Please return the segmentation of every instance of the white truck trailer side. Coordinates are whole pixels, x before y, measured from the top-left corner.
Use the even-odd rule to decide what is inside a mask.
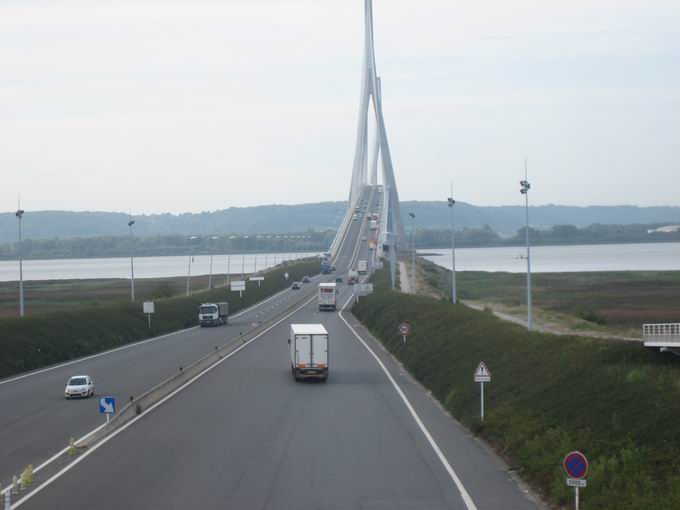
[[[357,270],[358,274],[363,275],[367,274],[367,261],[365,260],[359,260],[357,263]]]
[[[327,310],[335,311],[337,303],[337,283],[320,283],[318,287],[318,305],[320,311]]]
[[[289,342],[290,346],[291,368],[295,381],[310,378],[320,379],[325,382],[328,378],[329,368],[329,350],[328,333],[322,324],[291,324]]]

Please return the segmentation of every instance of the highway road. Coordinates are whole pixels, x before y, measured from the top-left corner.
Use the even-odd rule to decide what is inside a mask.
[[[348,313],[319,312],[313,300],[198,379],[181,392],[89,452],[49,485],[39,488],[18,506],[27,509],[64,508],[77,509],[346,509],[488,509],[521,510],[539,508],[497,460],[442,410]],[[289,323],[323,323],[330,334],[330,376],[327,383],[294,382],[290,370],[288,338]],[[348,299],[352,288],[343,285],[342,302]],[[390,373],[396,387],[377,361]]]
[[[193,328],[130,345],[107,353],[0,381],[0,483],[6,488],[14,475],[18,475],[29,463],[37,467],[65,449],[71,437],[78,439],[103,424],[104,418],[99,414],[97,399],[65,400],[62,395],[65,383],[72,375],[87,374],[94,378],[96,395],[112,395],[118,398],[119,406],[127,402],[130,396],[138,396],[210,352],[217,346],[223,345],[250,329],[252,321],[265,321],[314,291],[315,284],[322,279],[317,276],[300,291],[284,290],[268,300],[232,317],[228,326],[217,328]],[[336,259],[337,270],[345,272],[353,258],[361,230],[357,221],[350,229]]]

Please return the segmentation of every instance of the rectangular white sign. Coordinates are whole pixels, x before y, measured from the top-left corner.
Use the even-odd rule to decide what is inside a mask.
[[[155,313],[154,301],[145,301],[147,302],[143,302],[143,313],[147,314],[151,314]]]
[[[585,479],[577,479],[567,478],[566,484],[571,487],[586,487],[587,483]]]
[[[231,290],[234,291],[245,291],[246,289],[246,282],[244,281],[232,281],[231,284]]]
[[[362,295],[366,295],[372,293],[373,291],[373,286],[372,282],[367,284],[360,284],[355,287],[358,294]]]
[[[249,280],[252,281],[263,281],[264,279],[264,277],[262,276],[259,276],[255,277],[250,277]]]

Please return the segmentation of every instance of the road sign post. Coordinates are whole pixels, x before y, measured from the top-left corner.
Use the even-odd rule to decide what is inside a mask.
[[[586,477],[588,472],[589,466],[587,458],[580,451],[573,451],[565,456],[563,463],[564,470],[568,476],[566,483],[569,487],[574,487],[575,491],[575,509],[579,510],[579,490],[582,486],[584,489],[587,485]]]
[[[491,382],[491,376],[490,372],[482,360],[478,366],[475,372],[474,377],[474,381],[480,383],[480,413],[481,421],[485,420],[484,419],[484,383]]]
[[[232,281],[231,284],[231,290],[234,291],[238,291],[241,298],[242,297],[242,293],[246,290],[246,284],[245,280],[239,280],[237,281]]]
[[[148,317],[148,323],[150,329],[151,327],[151,315],[155,313],[155,309],[154,302],[152,301],[147,301],[143,302],[143,311]]]
[[[261,283],[264,279],[264,277],[263,276],[256,276],[248,278],[251,281],[256,281],[258,282],[258,286],[259,288]]]
[[[115,413],[116,401],[115,397],[107,396],[109,397],[100,397],[99,402],[99,410],[100,414],[106,414],[106,422],[108,423],[110,420],[110,416]]]
[[[402,322],[399,326],[399,332],[403,337],[403,342],[406,343],[406,338],[411,332],[411,328],[409,324],[405,322]]]

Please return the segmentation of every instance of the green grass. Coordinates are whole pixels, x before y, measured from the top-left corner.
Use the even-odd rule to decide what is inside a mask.
[[[533,303],[534,307],[544,310],[568,314],[599,325],[606,325],[615,329],[632,328],[638,331],[644,322],[680,322],[680,271],[621,271],[614,272],[556,273],[538,273],[532,275]],[[513,307],[526,306],[526,274],[498,273],[464,271],[456,273],[458,297],[463,300],[491,302]],[[428,261],[420,260],[420,264],[426,274],[428,283],[449,297],[451,293],[451,272]]]
[[[131,342],[197,325],[197,306],[204,302],[228,301],[231,314],[241,310],[288,286],[290,281],[299,280],[304,276],[318,273],[319,265],[317,260],[289,264],[266,273],[265,279],[259,287],[256,282],[247,282],[247,291],[241,296],[224,288],[194,293],[187,297],[180,296],[155,299],[155,313],[152,318],[152,329],[148,327],[147,317],[142,313],[142,301],[133,303],[117,301],[91,306],[72,306],[64,310],[20,318],[0,318],[0,378],[99,352]],[[290,273],[288,281],[284,277],[285,272]]]
[[[581,337],[558,336],[527,332],[524,328],[498,319],[491,314],[427,297],[401,294],[387,290],[387,271],[382,271],[375,276],[376,292],[353,307],[353,312],[445,407],[456,418],[495,447],[521,475],[554,504],[567,505],[573,498],[573,490],[566,487],[561,462],[565,454],[573,450],[583,451],[592,463],[588,486],[582,493],[583,509],[680,509],[680,359],[646,350],[639,344]],[[479,385],[473,382],[473,371],[482,359],[492,371],[492,382],[485,387],[486,415],[483,424],[479,419]],[[404,346],[396,326],[404,320],[411,323],[413,332]]]

